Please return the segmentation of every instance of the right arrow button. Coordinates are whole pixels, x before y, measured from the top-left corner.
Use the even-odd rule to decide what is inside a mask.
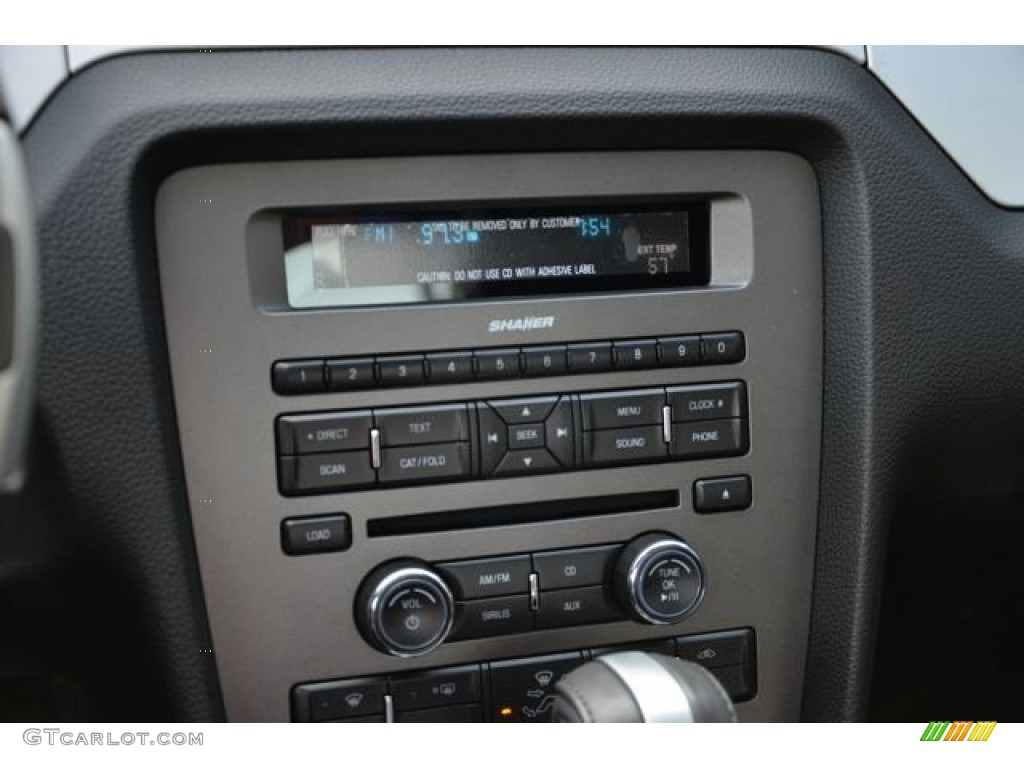
[[[559,400],[544,423],[546,447],[558,461],[564,469],[571,469],[575,466],[574,434],[572,412],[572,404],[569,397],[563,396]]]

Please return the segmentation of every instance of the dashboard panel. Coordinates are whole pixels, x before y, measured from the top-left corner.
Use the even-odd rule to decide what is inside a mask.
[[[458,716],[485,720],[542,708],[532,684],[609,649],[639,645],[693,658],[722,653],[713,667],[746,719],[911,720],[976,704],[1014,720],[1020,663],[1007,595],[1024,589],[1014,564],[1022,497],[1022,216],[990,200],[922,126],[870,66],[832,52],[794,49],[464,49],[146,51],[94,61],[74,72],[23,126],[21,138],[38,224],[42,316],[33,436],[24,490],[1,500],[0,573],[10,634],[4,692],[31,690],[55,720],[344,720],[350,694],[376,718],[424,718],[409,692],[464,691]],[[522,284],[507,296],[443,285],[491,269],[544,267],[544,282],[567,276],[552,258],[442,265],[432,277],[390,284],[383,303],[289,300],[289,261],[317,289],[287,222],[321,215],[313,263],[338,288],[345,225],[381,224],[380,240],[477,235],[536,213],[570,221],[566,243],[651,210],[673,213],[673,235],[605,254],[580,274],[652,266],[638,245],[679,254],[686,227],[707,212],[707,275],[655,263],[654,284]],[[653,543],[672,549],[690,579],[674,624],[657,624],[658,612],[629,573]],[[389,602],[396,568],[445,606],[430,616],[412,604],[390,618],[440,628],[398,653],[379,604]],[[994,675],[946,664],[966,647],[982,649]],[[688,405],[719,407],[710,392],[729,393],[729,411],[703,421],[684,418]],[[938,572],[972,614],[951,613],[928,579]],[[526,423],[509,416],[509,402],[544,412]],[[958,531],[956,571],[948,568],[949,531]],[[707,512],[725,489],[744,500]]]

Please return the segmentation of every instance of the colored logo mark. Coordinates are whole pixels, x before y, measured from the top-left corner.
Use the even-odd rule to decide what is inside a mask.
[[[981,721],[977,722],[957,721],[931,721],[927,726],[920,739],[922,741],[987,741],[996,725],[997,721]]]

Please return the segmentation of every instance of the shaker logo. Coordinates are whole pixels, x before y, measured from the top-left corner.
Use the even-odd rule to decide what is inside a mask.
[[[555,316],[525,316],[523,317],[491,320],[487,329],[491,333],[521,331],[531,331],[554,327],[555,320]]]

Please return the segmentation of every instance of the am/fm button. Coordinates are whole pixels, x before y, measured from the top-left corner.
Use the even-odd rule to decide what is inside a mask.
[[[529,589],[529,575],[531,571],[531,562],[529,554],[505,557],[444,563],[438,566],[459,599],[471,599],[514,594],[526,594]]]

